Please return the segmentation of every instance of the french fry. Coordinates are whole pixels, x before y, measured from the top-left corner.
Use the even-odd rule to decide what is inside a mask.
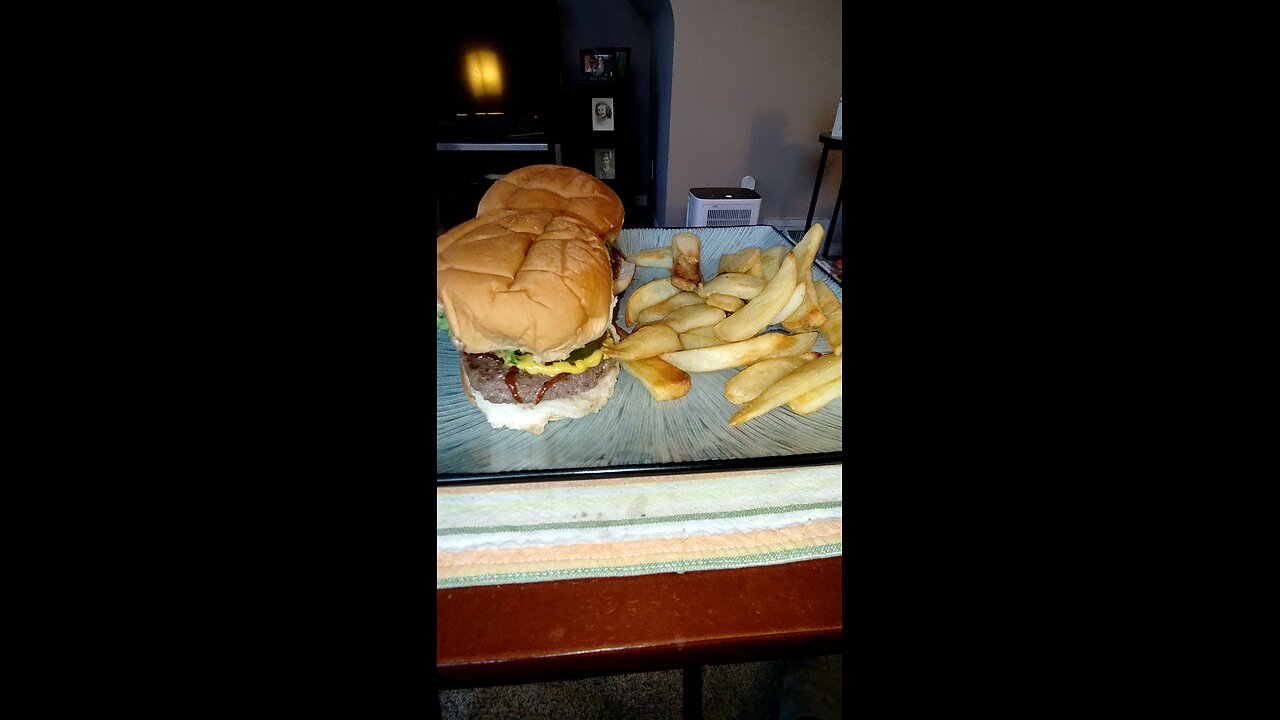
[[[842,376],[842,357],[830,353],[810,361],[765,390],[757,397],[743,405],[730,419],[729,425],[734,427],[757,417],[804,394],[823,386]],[[704,352],[704,350],[684,352]]]
[[[797,270],[800,277],[812,283],[811,269],[817,252],[821,245],[826,232],[820,224],[815,223],[804,235],[793,251],[797,258]]]
[[[673,235],[671,247],[673,263],[671,281],[672,285],[682,290],[695,291],[702,283],[700,264],[700,237],[692,233],[681,232]]]
[[[734,312],[743,307],[745,303],[742,299],[726,294],[712,292],[706,299],[706,304],[715,307],[717,307],[730,313]]]
[[[788,405],[792,411],[799,415],[809,415],[825,406],[842,395],[842,377],[798,396],[790,401]]]
[[[713,325],[709,325],[690,329],[681,334],[689,334],[718,339],[718,337],[715,333]]]
[[[604,354],[609,357],[630,360],[636,360],[660,355],[664,353],[676,351],[682,348],[677,331],[665,325],[654,325],[641,328],[632,333],[620,343],[604,346]]]
[[[662,402],[677,399],[687,394],[691,388],[691,379],[689,375],[657,357],[652,357],[639,360],[621,362],[623,369],[638,380],[655,401]]]
[[[638,314],[637,320],[642,323],[652,323],[660,320],[672,311],[689,305],[704,304],[704,299],[692,292],[682,291],[664,300],[646,308]]]
[[[807,333],[785,336],[788,340],[781,344],[779,348],[761,359],[766,359],[799,355],[810,351],[816,342],[818,335],[817,331]]]
[[[746,300],[756,297],[764,289],[765,281],[754,276],[741,273],[723,273],[717,275],[697,289],[697,294],[705,299],[714,294],[723,294]]]
[[[766,333],[740,342],[728,342],[720,345],[663,354],[661,358],[685,372],[708,372],[749,365],[761,359],[797,355],[810,351],[819,333],[814,332],[800,335],[788,335],[781,333]]]
[[[784,256],[788,248],[785,246],[772,246],[762,251],[761,256],[763,275],[763,279],[766,281],[770,280],[780,266]]]
[[[814,282],[819,306],[827,317],[827,321],[822,325],[821,329],[836,355],[842,355],[842,305],[830,287],[824,282]]]
[[[783,320],[780,324],[792,333],[818,329],[828,320],[817,304],[816,296],[811,279],[808,284],[801,282],[798,286],[805,291],[797,308],[792,314]]]
[[[630,284],[634,275],[636,267],[634,263],[622,259],[619,264],[619,272],[613,283],[613,294],[618,295],[622,294]]]
[[[673,264],[671,248],[669,245],[657,248],[640,251],[629,256],[629,259],[636,265],[642,267],[662,268],[671,269]]]
[[[760,249],[756,248],[748,248],[737,252],[721,256],[718,263],[717,274],[731,272],[751,275],[763,279],[763,273]]]
[[[742,370],[726,382],[724,388],[724,395],[729,402],[740,405],[755,398],[767,388],[791,373],[806,363],[820,356],[818,352],[809,352],[796,356],[761,360]]]
[[[669,276],[651,281],[641,286],[635,290],[627,300],[625,319],[627,325],[632,325],[637,322],[639,313],[648,307],[667,299],[681,292],[671,284]]]
[[[842,355],[842,309],[837,309],[827,317],[827,321],[820,329],[826,337],[835,355]]]
[[[812,265],[826,232],[820,224],[815,223],[805,234],[795,248],[794,252],[797,258],[797,278],[807,289],[799,307],[780,324],[791,332],[798,332],[820,328],[826,321],[826,316],[819,307],[812,277]]]
[[[701,334],[696,334],[692,332],[687,332],[679,334],[679,337],[683,350],[689,350],[725,344],[725,341],[713,335],[709,336]]]
[[[671,328],[678,333],[686,332],[692,329],[707,326],[713,326],[725,319],[726,313],[722,309],[703,304],[699,304],[678,308],[661,319],[661,323]]]
[[[802,284],[797,284],[788,303],[774,318],[769,325],[780,324],[795,311],[800,305],[803,299],[805,289]]]
[[[829,315],[842,307],[841,303],[835,295],[833,290],[824,282],[814,282],[819,307],[825,314]]]
[[[792,253],[787,253],[777,273],[765,285],[759,294],[746,303],[744,307],[717,325],[717,334],[722,338],[731,342],[741,341],[754,336],[770,324],[771,320],[781,311],[790,300],[796,285],[796,259]]]

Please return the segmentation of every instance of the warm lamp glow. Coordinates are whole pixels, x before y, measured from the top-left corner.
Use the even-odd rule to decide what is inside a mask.
[[[489,96],[500,96],[502,92],[502,77],[497,54],[491,50],[475,50],[467,53],[465,58],[467,79],[472,95],[477,99]]]

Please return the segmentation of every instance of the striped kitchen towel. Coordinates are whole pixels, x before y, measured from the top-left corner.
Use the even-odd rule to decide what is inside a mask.
[[[437,588],[749,567],[841,555],[842,495],[840,465],[715,473],[437,488]]]

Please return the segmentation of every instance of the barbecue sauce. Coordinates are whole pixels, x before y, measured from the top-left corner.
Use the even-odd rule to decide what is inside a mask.
[[[569,376],[570,373],[560,373],[544,383],[537,394],[534,405],[536,405],[541,402],[546,391],[557,382]]]
[[[515,402],[519,403],[523,402],[520,396],[518,388],[515,379],[519,371],[515,366],[511,366],[503,378]]]
[[[627,257],[615,246],[609,246],[609,255],[612,269],[613,277],[617,278],[620,270],[620,263],[623,261],[628,261]]]

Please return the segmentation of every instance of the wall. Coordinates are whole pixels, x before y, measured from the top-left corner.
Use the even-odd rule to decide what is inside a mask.
[[[665,198],[654,223],[673,227],[684,225],[689,187],[737,186],[743,175],[754,175],[762,200],[761,217],[804,217],[808,209],[821,150],[818,134],[832,130],[837,102],[842,94],[842,0],[669,0],[675,20]],[[815,215],[829,217],[842,174],[843,152],[831,152]],[[855,108],[845,108],[845,125],[850,124]],[[841,206],[841,225],[848,207]]]

